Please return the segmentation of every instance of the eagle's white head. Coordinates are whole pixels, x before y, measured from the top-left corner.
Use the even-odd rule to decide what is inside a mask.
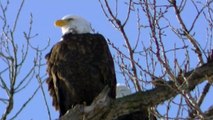
[[[127,86],[123,84],[117,83],[116,88],[116,98],[120,98],[131,94],[131,89],[127,87]]]
[[[67,16],[65,16],[61,19],[56,21],[55,24],[56,26],[61,27],[62,33],[63,35],[67,33],[76,33],[74,34],[90,33],[92,30],[91,25],[88,21],[83,18],[79,16],[65,15]]]

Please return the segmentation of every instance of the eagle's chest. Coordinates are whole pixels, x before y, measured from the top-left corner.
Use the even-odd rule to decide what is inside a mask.
[[[97,45],[97,43],[85,41],[73,41],[75,42],[71,42],[62,49],[64,50],[59,51],[61,56],[60,59],[61,57],[66,64],[67,61],[70,65],[70,63],[77,64],[81,64],[82,67],[85,63],[87,67],[88,65],[86,64],[96,64],[100,63],[103,55],[103,51],[101,47]]]

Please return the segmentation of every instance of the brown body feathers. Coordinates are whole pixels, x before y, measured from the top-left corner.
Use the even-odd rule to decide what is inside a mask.
[[[115,98],[116,80],[113,60],[108,47],[107,43],[105,39],[102,35],[98,34],[92,34],[88,33],[84,34],[74,34],[70,33],[63,36],[63,40],[54,45],[51,51],[46,55],[48,76],[47,81],[49,92],[53,99],[53,104],[57,110],[59,110],[61,116],[63,115],[73,106],[77,104],[83,104],[84,102],[88,105],[90,105],[95,97],[100,93],[103,88],[107,85],[109,86],[111,90],[109,94],[110,98]]]

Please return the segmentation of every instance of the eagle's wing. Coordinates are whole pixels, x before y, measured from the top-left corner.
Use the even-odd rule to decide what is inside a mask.
[[[98,34],[67,34],[63,36],[63,40],[55,45],[51,51],[46,57],[47,61],[47,66],[48,64],[47,70],[49,77],[47,81],[49,88],[50,93],[53,98],[53,104],[57,110],[58,108],[61,115],[62,115],[75,104],[81,104],[84,102],[91,104],[94,98],[100,93],[103,88],[107,85],[111,88],[109,95],[111,98],[115,98],[116,80],[113,60],[108,47],[106,41],[102,35]]]

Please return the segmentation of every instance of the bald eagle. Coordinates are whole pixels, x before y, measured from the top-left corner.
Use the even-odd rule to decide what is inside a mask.
[[[90,105],[94,99],[101,91],[107,84],[110,88],[109,97],[115,99],[116,84],[116,80],[113,59],[110,53],[107,43],[105,39],[102,35],[97,33],[93,33],[89,22],[82,18],[78,16],[74,16],[68,15],[57,21],[55,23],[56,26],[61,27],[62,33],[63,35],[60,41],[54,45],[50,52],[46,55],[47,65],[47,69],[48,77],[47,79],[48,89],[53,99],[53,106],[60,112],[60,117],[65,114],[68,110],[77,104],[83,104]]]

